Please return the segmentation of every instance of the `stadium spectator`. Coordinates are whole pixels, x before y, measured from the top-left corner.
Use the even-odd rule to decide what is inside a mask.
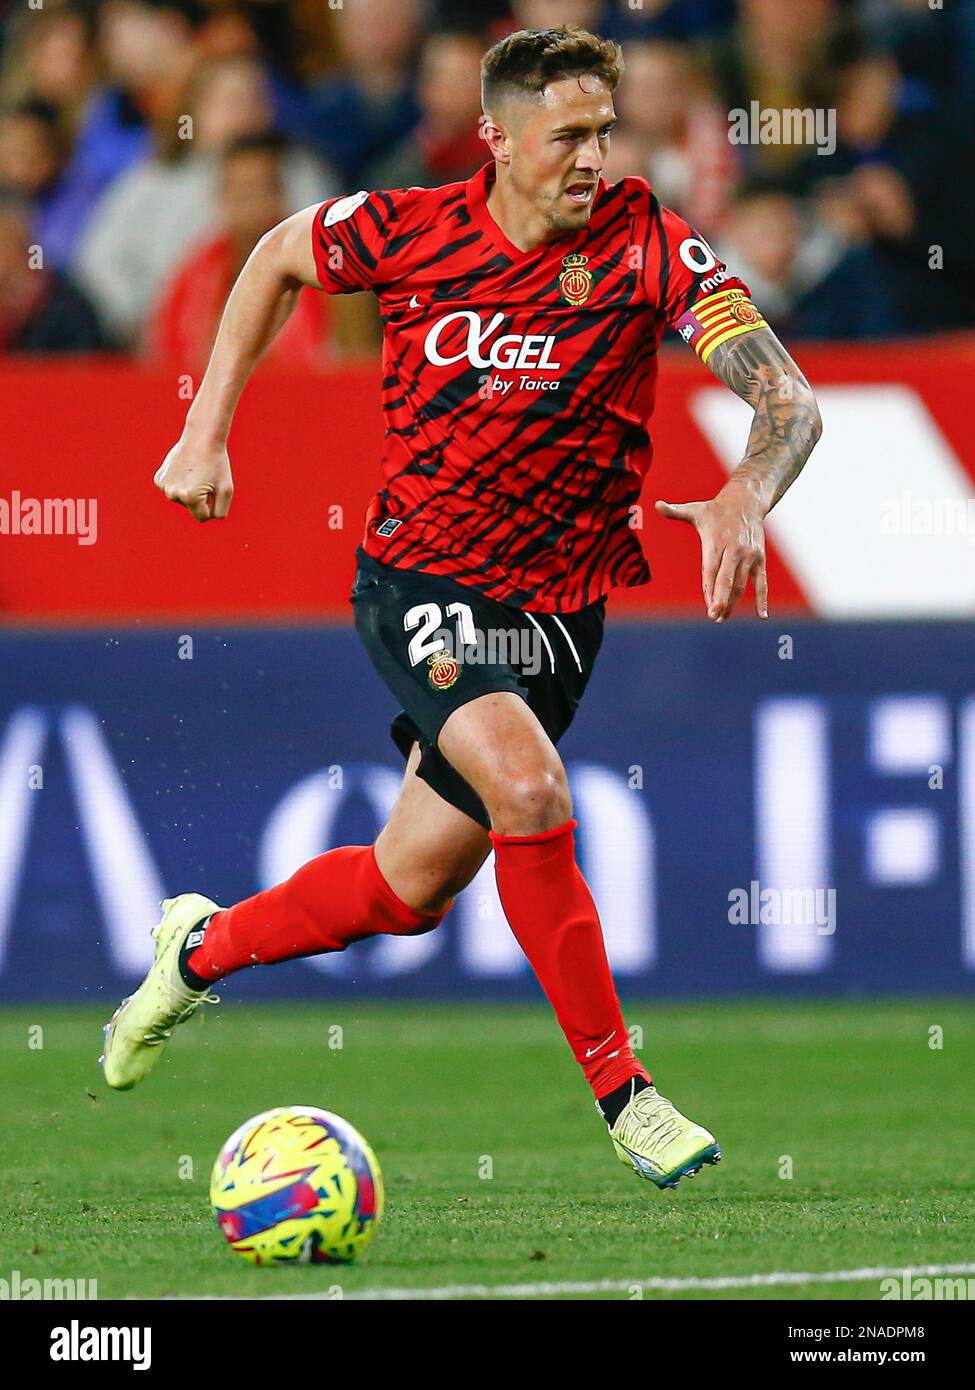
[[[625,42],[662,39],[675,40],[688,40],[704,37],[711,37],[729,27],[735,20],[735,0],[609,0],[600,22],[601,32]]]
[[[970,179],[958,176],[961,170],[975,166],[975,131],[961,108],[949,102],[937,106],[912,100],[897,60],[889,53],[880,52],[858,57],[840,67],[837,74],[838,146],[830,157],[808,154],[793,174],[796,188],[819,196],[823,216],[834,225],[869,240],[888,281],[898,317],[912,331],[970,327],[975,316],[975,210]]]
[[[93,308],[81,291],[61,272],[43,267],[43,256],[31,241],[31,209],[16,192],[0,192],[0,353],[50,354],[99,351],[107,345]]]
[[[10,25],[4,49],[4,61],[0,78],[0,105],[7,109],[28,101],[40,101],[57,110],[64,129],[73,133],[81,119],[86,101],[95,81],[96,55],[94,45],[94,26],[88,14],[69,2],[60,8],[24,9]]]
[[[692,224],[717,230],[726,211],[739,175],[734,147],[729,143],[727,116],[692,65],[685,48],[673,42],[632,42],[625,46],[626,73],[615,104],[622,126],[640,139],[646,151],[642,167],[631,171],[649,179],[661,201],[684,215]]]
[[[929,0],[860,0],[860,10],[864,26],[875,50],[886,49],[895,55],[907,81],[908,100],[913,104],[927,99],[934,104],[946,100],[964,106],[971,117],[975,112],[975,6],[968,0],[961,3],[936,5]]]
[[[216,223],[220,154],[239,138],[270,132],[273,118],[264,68],[253,59],[234,57],[207,62],[196,75],[186,108],[190,121],[173,123],[167,146],[119,180],[96,210],[76,264],[79,278],[115,335],[128,344],[135,341],[168,276],[189,248]],[[282,155],[286,214],[340,191],[315,157],[293,145]]]
[[[661,199],[718,240],[742,178],[750,190],[734,214],[737,237],[760,210],[749,205],[758,181],[797,198],[799,247],[789,276],[790,296],[815,265],[831,278],[817,302],[827,323],[834,319],[831,296],[852,266],[890,295],[889,313],[858,305],[848,321],[916,333],[971,326],[975,315],[975,200],[962,171],[975,156],[975,0],[935,13],[926,0],[611,0],[349,0],[333,9],[317,0],[44,0],[43,8],[9,7],[0,21],[0,180],[30,203],[32,241],[43,248],[45,266],[69,271],[85,287],[112,339],[133,347],[176,264],[217,225],[220,152],[244,136],[278,131],[293,142],[283,157],[287,209],[362,187],[434,184],[468,177],[484,160],[478,128],[477,69],[479,50],[505,32],[575,22],[621,39],[628,70],[617,97],[619,120],[604,176],[610,181],[632,172],[648,177]],[[824,156],[801,144],[729,143],[728,114],[754,102],[764,111],[797,108],[838,112],[837,151]],[[352,340],[361,348],[375,339],[375,312],[354,309]],[[303,146],[331,155],[331,176]],[[181,138],[185,116],[194,117],[192,138]]]
[[[48,266],[64,265],[74,234],[73,216],[76,209],[65,181],[64,168],[67,153],[65,136],[56,108],[38,99],[31,99],[0,115],[0,185],[19,191],[29,203],[33,220],[32,234],[35,241],[42,245]]]
[[[838,236],[786,192],[771,185],[758,183],[742,191],[730,212],[724,235],[716,241],[719,252],[748,285],[761,311],[777,324],[777,331],[786,338],[821,338],[838,340],[888,336],[904,329],[895,312],[887,278],[869,245]]]
[[[285,217],[284,161],[288,146],[277,136],[247,136],[230,147],[222,158],[219,192],[220,230],[188,254],[167,286],[147,332],[147,358],[176,365],[178,370],[200,375],[205,368],[226,299],[243,264],[261,236]],[[332,356],[330,298],[305,287],[300,293],[294,310],[269,349],[265,362],[319,368]]]
[[[843,48],[856,42],[860,30],[846,8],[828,0],[739,0],[739,18],[734,28],[711,45],[711,62],[720,101],[726,115],[733,110],[749,112],[754,101],[762,112],[792,109],[826,109],[830,106],[832,65]],[[736,147],[750,175],[781,174],[806,154],[804,145],[788,142],[762,143],[757,140]]]
[[[363,181],[369,188],[396,188],[434,185],[468,179],[487,159],[487,152],[480,135],[480,62],[484,45],[478,36],[467,33],[440,33],[428,38],[421,54],[417,85],[417,97],[421,115],[418,125],[385,156],[370,164]]]
[[[306,83],[301,79],[304,71],[318,75],[323,69],[320,53],[316,54],[323,33],[331,27],[329,22],[338,12],[322,6],[319,0],[264,0],[244,8],[214,8],[198,35],[198,49],[202,58],[250,57],[263,63],[274,119],[274,129],[301,143],[309,140]]]
[[[55,184],[62,162],[61,140],[56,110],[38,100],[29,100],[10,110],[0,113],[0,185],[16,188],[29,201],[39,200]]]
[[[470,31],[481,29],[488,38],[487,43],[503,37],[512,28],[512,16],[508,0],[432,0],[431,8],[425,26],[430,33],[455,28]]]
[[[165,123],[174,113],[175,99],[195,58],[195,31],[205,11],[191,0],[108,0],[99,11],[98,38],[100,55],[109,80],[91,91],[78,125],[74,148],[56,197],[48,211],[47,248],[52,264],[70,264],[94,208],[104,191],[126,170],[148,156],[153,146],[153,122]]]
[[[512,0],[512,30],[542,30],[563,25],[576,25],[592,31],[597,29],[604,6],[601,0]]]
[[[420,116],[413,89],[413,59],[420,42],[422,11],[419,0],[359,0],[343,9],[337,29],[343,67],[338,74],[316,85],[309,94],[310,132],[317,147],[338,172],[345,192],[359,189],[365,168],[413,130]]]

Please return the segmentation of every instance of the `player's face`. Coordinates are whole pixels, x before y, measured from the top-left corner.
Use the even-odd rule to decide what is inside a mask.
[[[554,232],[567,234],[585,225],[589,221],[596,185],[609,148],[610,133],[616,121],[612,93],[599,78],[585,76],[562,79],[550,84],[535,102],[523,106],[509,132],[510,176],[517,191],[532,204]]]

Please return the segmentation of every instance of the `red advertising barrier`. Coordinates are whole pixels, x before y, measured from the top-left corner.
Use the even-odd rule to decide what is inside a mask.
[[[124,363],[41,363],[8,360],[0,366],[0,614],[6,624],[216,621],[349,620],[348,593],[365,504],[377,487],[382,436],[378,362],[321,375],[260,371],[245,394],[230,442],[237,492],[229,520],[200,526],[153,488],[152,474],[177,436],[186,407],[173,377]],[[644,543],[655,579],[648,587],[613,594],[612,616],[685,615],[701,611],[699,557],[692,532],[653,513],[653,499],[688,500],[713,495],[727,476],[688,408],[693,393],[714,382],[690,354],[666,353],[652,428],[657,455],[644,491]],[[969,398],[975,378],[975,339],[965,337],[918,345],[812,347],[796,353],[813,385],[902,382],[918,394],[949,444],[975,477]],[[19,498],[97,499],[97,528],[86,545],[78,535],[13,535],[12,500]],[[772,547],[768,564],[775,611],[806,611],[811,606],[793,574]]]

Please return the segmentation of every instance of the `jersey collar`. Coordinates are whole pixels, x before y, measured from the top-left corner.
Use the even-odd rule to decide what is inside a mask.
[[[487,205],[487,199],[496,178],[496,167],[493,161],[489,161],[466,183],[466,201],[471,218],[485,236],[492,241],[513,261],[521,261],[537,255],[556,252],[561,256],[584,241],[589,231],[589,223],[572,234],[524,251],[510,241],[492,215]],[[605,186],[604,181],[600,175],[593,201],[593,210]]]

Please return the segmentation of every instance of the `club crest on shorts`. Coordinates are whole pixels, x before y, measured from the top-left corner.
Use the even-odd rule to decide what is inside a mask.
[[[581,253],[570,253],[562,259],[563,270],[558,278],[562,295],[572,306],[579,306],[587,300],[592,290],[593,276],[586,268],[589,257]]]
[[[456,658],[445,652],[438,652],[428,658],[429,671],[428,678],[430,685],[436,690],[447,690],[455,684],[461,673],[461,667]]]

